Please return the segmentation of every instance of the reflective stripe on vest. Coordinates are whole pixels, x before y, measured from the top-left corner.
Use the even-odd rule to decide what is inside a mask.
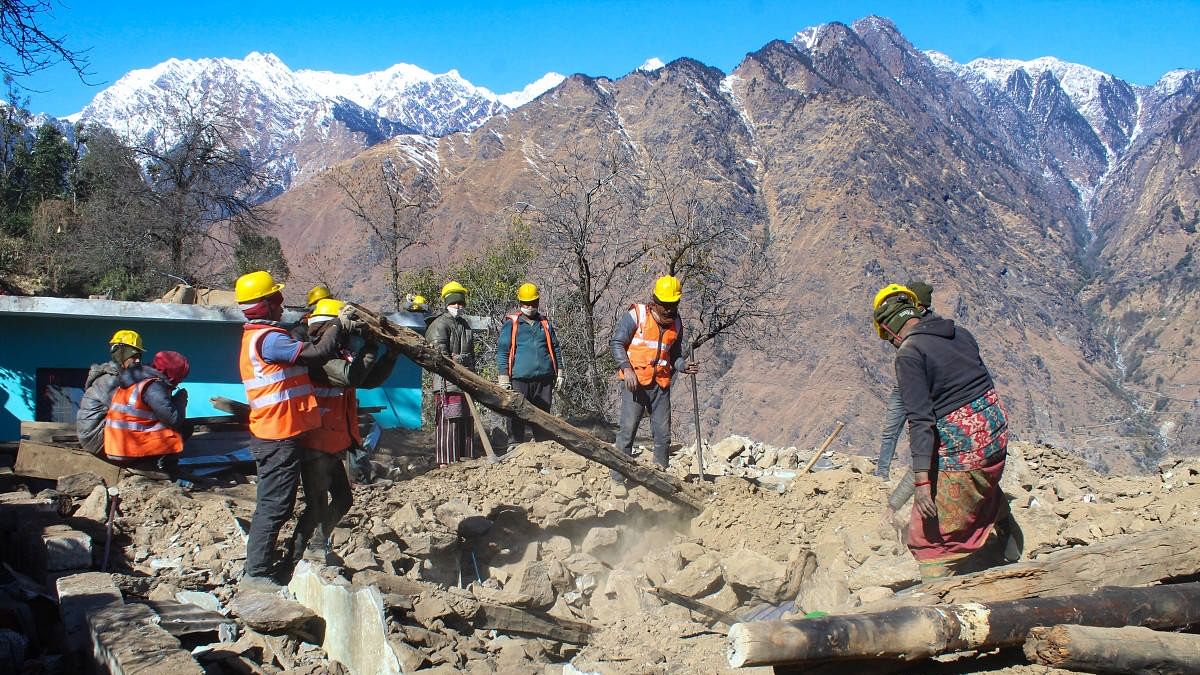
[[[661,388],[667,388],[670,384],[673,371],[670,355],[671,349],[682,333],[682,322],[677,316],[670,326],[664,329],[654,319],[650,314],[647,305],[639,303],[630,306],[630,315],[637,325],[626,352],[640,385],[647,386],[656,381]]]
[[[320,425],[320,414],[307,368],[300,365],[281,365],[268,362],[261,355],[262,340],[271,332],[288,333],[280,327],[255,324],[245,324],[239,356],[239,368],[250,409],[250,430],[255,437],[268,440],[291,438]]]
[[[104,432],[104,452],[108,457],[127,458],[153,457],[183,452],[183,439],[179,432],[162,423],[144,400],[144,390],[154,379],[149,378],[127,387],[119,387],[114,391],[112,403],[106,416]]]
[[[354,388],[332,387],[317,387],[315,391],[321,414],[321,424],[319,428],[306,432],[300,442],[304,447],[332,454],[348,450],[355,442],[361,445],[362,440],[358,425],[358,409],[356,395]]]
[[[508,355],[508,361],[507,374],[511,377],[515,360],[516,349],[517,345],[518,325],[519,318],[523,315],[518,312],[509,315],[512,326],[510,338],[510,345]],[[541,316],[539,320],[544,332],[547,349],[554,373],[557,374],[559,370],[555,356],[551,338],[548,320]]]

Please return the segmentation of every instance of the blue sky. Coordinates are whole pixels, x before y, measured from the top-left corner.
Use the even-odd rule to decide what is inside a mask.
[[[1200,68],[1200,0],[1144,1],[1081,0],[986,2],[982,0],[887,2],[823,2],[759,0],[736,2],[661,0],[650,2],[551,0],[492,2],[272,2],[268,0],[123,2],[119,0],[55,0],[54,15],[43,20],[44,26],[77,49],[89,49],[93,86],[86,85],[62,66],[24,79],[32,110],[61,116],[78,111],[106,85],[133,69],[150,67],[169,58],[242,57],[252,51],[273,52],[293,69],[310,68],[358,75],[404,61],[439,73],[456,67],[466,79],[500,93],[518,89],[548,71],[619,77],[652,56],[668,61],[685,55],[730,72],[745,56],[773,39],[787,39],[805,27],[831,21],[849,22],[873,13],[889,17],[917,48],[942,50],[960,63],[982,56],[1028,59],[1050,55],[1091,66],[1139,84],[1150,84],[1173,68]]]

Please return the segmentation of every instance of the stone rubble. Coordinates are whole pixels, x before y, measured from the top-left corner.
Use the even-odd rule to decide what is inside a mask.
[[[70,589],[110,578],[135,626],[164,654],[186,653],[207,672],[324,673],[328,672],[645,673],[725,672],[724,625],[711,617],[779,608],[783,616],[843,611],[881,600],[920,581],[918,567],[896,535],[907,514],[889,520],[884,512],[889,485],[872,475],[870,459],[828,452],[811,475],[798,473],[813,451],[774,447],[733,436],[706,449],[706,473],[714,477],[712,504],[699,514],[688,513],[641,488],[617,486],[607,471],[551,443],[523,443],[496,465],[481,459],[355,486],[355,506],[330,538],[339,566],[299,565],[290,590],[274,596],[236,590],[245,552],[245,531],[254,507],[252,483],[200,490],[131,476],[112,488],[120,500],[114,521],[109,574],[92,571],[101,565],[110,489],[85,477],[61,481],[55,494],[0,493],[0,512],[31,514],[20,523],[0,524],[13,566],[41,584],[49,571],[56,573],[64,620],[76,644],[85,630]],[[1164,460],[1155,476],[1101,476],[1064,449],[1013,442],[1003,484],[1024,534],[1026,558],[1116,535],[1200,522],[1200,459]],[[236,619],[240,633],[184,642],[147,628],[146,601],[187,602]],[[695,472],[694,447],[676,451],[670,470],[680,477]],[[684,607],[667,594],[675,594],[713,609],[708,614]],[[111,631],[112,616],[94,621],[93,632]],[[56,512],[67,499],[66,518]],[[1031,672],[1015,668],[982,672]]]

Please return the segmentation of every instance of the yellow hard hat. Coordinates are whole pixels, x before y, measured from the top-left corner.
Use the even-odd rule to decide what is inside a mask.
[[[311,306],[317,303],[318,301],[332,297],[332,294],[329,288],[324,284],[316,284],[308,293],[306,299],[306,305]]]
[[[913,305],[918,305],[919,301],[914,291],[903,285],[893,283],[885,286],[878,291],[873,299],[872,310],[877,310],[884,301],[891,297],[898,295],[904,295],[911,301]],[[889,338],[882,325],[873,319],[873,322],[880,338],[885,340]]]
[[[538,287],[532,283],[524,283],[518,288],[517,297],[520,302],[530,302],[539,300],[540,296]]]
[[[315,307],[310,316],[315,317],[325,316],[326,317],[337,317],[342,308],[345,306],[345,302],[332,298],[324,298],[317,301]]]
[[[427,299],[422,295],[413,295],[409,304],[410,311],[421,311],[425,309],[428,303]]]
[[[256,271],[241,276],[237,279],[235,287],[235,300],[239,303],[251,302],[271,295],[284,289],[284,284],[276,284],[270,273],[265,271]]]
[[[450,281],[441,288],[440,295],[443,300],[444,300],[446,296],[452,293],[460,293],[465,296],[468,290],[457,281]]]
[[[680,281],[675,277],[670,275],[666,275],[658,278],[655,283],[653,295],[659,302],[672,303],[678,302],[681,298],[682,294],[682,289]]]
[[[144,347],[142,337],[135,331],[126,329],[122,329],[115,332],[109,342],[110,348],[119,345],[125,345],[136,349],[139,351],[144,351]]]

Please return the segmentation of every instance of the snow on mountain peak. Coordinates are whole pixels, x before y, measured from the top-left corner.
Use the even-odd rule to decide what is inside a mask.
[[[806,51],[812,50],[828,30],[830,24],[819,24],[819,25],[808,27],[795,34],[791,40],[792,44]]]
[[[565,76],[556,72],[548,72],[535,81],[530,83],[520,90],[500,95],[493,95],[494,99],[510,109],[515,109],[529,102],[557,86],[565,80]]]
[[[657,57],[650,57],[639,66],[636,70],[646,72],[651,72],[663,68],[665,65],[663,61]]]
[[[1153,89],[1165,94],[1172,94],[1178,91],[1188,77],[1194,75],[1200,74],[1198,70],[1175,69],[1167,72],[1154,84]]]

